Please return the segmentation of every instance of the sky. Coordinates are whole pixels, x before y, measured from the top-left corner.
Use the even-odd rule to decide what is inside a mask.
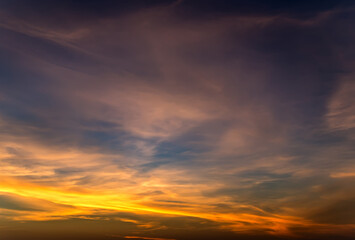
[[[210,240],[353,239],[355,235],[355,46],[355,2],[350,0],[233,0],[147,0],[96,0],[0,0],[0,240],[84,239],[89,240]]]

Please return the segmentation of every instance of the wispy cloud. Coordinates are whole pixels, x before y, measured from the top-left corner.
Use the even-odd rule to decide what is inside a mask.
[[[117,237],[158,240],[174,239],[153,236],[170,236],[168,229],[189,229],[195,228],[250,234],[256,231],[269,235],[302,236],[309,232],[351,235],[354,229],[354,218],[346,213],[354,196],[350,194],[354,181],[353,143],[354,113],[353,101],[354,85],[349,64],[353,47],[352,18],[344,22],[341,16],[352,11],[332,7],[312,12],[312,17],[301,17],[299,12],[286,8],[284,14],[259,12],[252,14],[229,13],[222,7],[223,15],[207,18],[196,9],[195,18],[184,12],[187,0],[107,15],[77,16],[68,12],[68,19],[74,23],[67,27],[44,19],[40,21],[32,14],[20,16],[10,10],[0,10],[0,33],[5,37],[0,39],[1,62],[0,101],[0,207],[4,213],[0,217],[8,222],[69,220],[116,221],[135,229]]]

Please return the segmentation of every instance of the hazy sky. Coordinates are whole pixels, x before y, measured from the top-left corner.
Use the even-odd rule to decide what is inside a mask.
[[[351,0],[238,0],[231,1],[189,0],[154,1],[146,0],[99,0],[0,0],[0,240],[84,239],[95,240],[156,240],[301,239],[352,239],[355,235],[355,3]]]

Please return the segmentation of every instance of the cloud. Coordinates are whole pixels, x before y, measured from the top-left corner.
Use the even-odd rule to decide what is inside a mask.
[[[355,127],[355,109],[353,104],[354,100],[355,85],[353,80],[351,76],[347,76],[348,80],[344,80],[341,82],[339,87],[331,99],[328,108],[327,121],[330,128],[336,130],[346,130],[351,129]]]
[[[353,117],[352,99],[353,85],[350,77],[338,72],[349,68],[343,63],[349,61],[345,52],[353,50],[351,46],[338,42],[354,40],[349,28],[352,19],[345,23],[340,16],[349,14],[352,10],[343,10],[329,2],[321,6],[301,3],[298,10],[282,2],[276,12],[262,8],[254,11],[247,3],[239,2],[230,9],[216,3],[220,16],[204,19],[210,10],[202,12],[190,1],[159,4],[143,8],[142,2],[132,9],[119,11],[120,4],[106,2],[97,9],[89,4],[77,15],[69,11],[83,5],[64,0],[54,16],[69,16],[60,25],[56,17],[32,15],[39,9],[31,5],[23,16],[21,7],[7,3],[9,8],[0,12],[2,20],[1,31],[5,37],[0,40],[1,57],[0,164],[0,189],[5,195],[0,199],[8,212],[7,221],[38,221],[83,219],[97,221],[118,221],[135,226],[141,233],[127,232],[127,236],[146,236],[144,231],[164,231],[180,224],[182,229],[190,229],[190,222],[206,230],[231,231],[249,234],[259,230],[262,234],[299,236],[311,229],[321,233],[326,230],[338,234],[351,232],[353,220],[346,210],[351,207],[351,198],[345,194],[352,182],[353,154],[350,133]],[[185,11],[194,8],[195,18],[183,18]],[[130,216],[116,216],[116,220],[108,215],[119,212]],[[42,8],[53,12],[53,5],[44,4]],[[28,211],[42,205],[41,211]]]
[[[170,238],[157,238],[147,237],[131,236],[124,236],[124,238],[131,239],[139,239],[154,240],[173,240]]]

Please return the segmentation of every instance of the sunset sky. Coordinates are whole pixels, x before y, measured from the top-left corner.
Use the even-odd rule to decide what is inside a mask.
[[[355,0],[96,0],[0,0],[0,240],[198,240],[355,239]]]

